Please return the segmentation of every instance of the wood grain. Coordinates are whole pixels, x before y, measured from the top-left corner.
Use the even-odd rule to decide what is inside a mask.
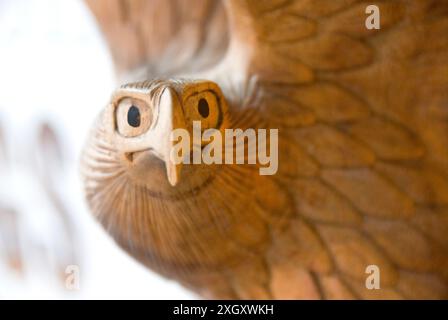
[[[106,114],[100,116],[85,151],[84,166],[86,190],[91,209],[118,243],[143,263],[206,297],[219,298],[302,298],[353,299],[448,298],[448,209],[448,2],[435,0],[377,1],[381,12],[382,30],[366,30],[364,7],[371,3],[355,0],[327,1],[323,0],[269,1],[243,0],[218,3],[206,1],[182,6],[180,1],[132,1],[132,7],[123,6],[128,1],[89,1],[110,46],[118,68],[132,73],[138,65],[148,66],[148,79],[162,75],[200,77],[219,84],[229,106],[226,127],[279,128],[279,173],[273,176],[260,176],[252,167],[232,165],[190,168],[180,187],[161,189],[156,196],[148,191],[149,182],[137,182],[120,160],[118,147],[107,143]],[[368,290],[365,286],[365,267],[371,264],[379,265],[381,272],[381,290]],[[148,161],[143,168],[148,170],[147,180],[163,186],[165,177],[154,168],[161,165]],[[171,45],[183,47],[171,56],[165,49]],[[193,187],[206,176],[210,181],[199,188]],[[167,56],[175,69],[164,69]]]

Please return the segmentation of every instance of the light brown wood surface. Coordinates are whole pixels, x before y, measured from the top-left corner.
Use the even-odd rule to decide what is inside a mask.
[[[212,111],[225,118],[218,128],[279,128],[279,172],[273,176],[261,176],[251,165],[184,165],[176,186],[169,183],[163,161],[141,150],[131,159],[124,156],[126,145],[114,143],[113,114],[105,109],[94,126],[83,156],[83,171],[87,197],[92,212],[121,246],[145,265],[208,298],[327,298],[392,298],[448,298],[448,2],[431,0],[393,1],[375,1],[381,11],[381,30],[367,30],[364,25],[367,2],[354,0],[240,1],[215,2],[208,1],[102,1],[88,1],[107,39],[119,72],[131,75],[141,66],[146,67],[144,78],[185,76],[189,79],[201,78],[218,83],[222,91],[211,89],[217,97],[225,96],[228,111]],[[148,95],[151,108],[158,108],[157,96],[162,86],[173,91],[183,106],[188,88],[195,85],[193,80],[165,80],[161,82],[144,82],[123,87],[129,96]],[[381,290],[367,290],[365,268],[373,263],[381,269]],[[198,85],[197,93],[205,89]]]

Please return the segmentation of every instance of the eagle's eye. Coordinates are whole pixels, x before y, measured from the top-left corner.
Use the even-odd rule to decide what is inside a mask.
[[[140,112],[138,108],[138,107],[132,105],[128,110],[127,119],[129,125],[136,128],[140,126],[141,122]]]
[[[148,130],[151,124],[152,120],[152,115],[151,108],[144,101],[132,98],[122,98],[118,103],[115,116],[116,118],[116,126],[118,131],[122,136],[129,137],[134,137],[144,133]]]
[[[192,129],[193,121],[200,121],[202,131],[213,128],[214,129],[219,129],[221,122],[222,117],[221,110],[218,99],[214,92],[206,90],[201,92],[196,93],[188,97],[187,98],[184,104],[184,112],[186,124],[188,129]]]
[[[201,98],[198,103],[198,111],[199,113],[203,118],[207,118],[209,115],[209,106],[207,100],[203,98]]]

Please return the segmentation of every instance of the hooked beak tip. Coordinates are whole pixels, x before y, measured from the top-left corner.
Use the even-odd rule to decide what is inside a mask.
[[[170,162],[166,164],[167,170],[167,177],[169,182],[172,187],[174,187],[179,183],[180,177],[181,165],[179,164],[173,164]]]
[[[171,186],[174,187],[178,184],[178,178],[174,175],[169,175],[168,178],[168,180]]]

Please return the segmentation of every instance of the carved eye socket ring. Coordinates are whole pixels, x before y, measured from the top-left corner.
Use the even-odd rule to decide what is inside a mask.
[[[152,110],[145,101],[133,98],[122,98],[118,103],[115,113],[117,131],[124,137],[134,137],[142,134],[146,132],[149,128],[151,124],[153,119],[153,115]]]
[[[222,117],[221,109],[217,95],[212,90],[205,90],[197,92],[185,98],[183,103],[185,122],[188,130],[192,132],[194,121],[200,121],[201,125],[201,131],[204,131],[208,129],[219,129]]]

